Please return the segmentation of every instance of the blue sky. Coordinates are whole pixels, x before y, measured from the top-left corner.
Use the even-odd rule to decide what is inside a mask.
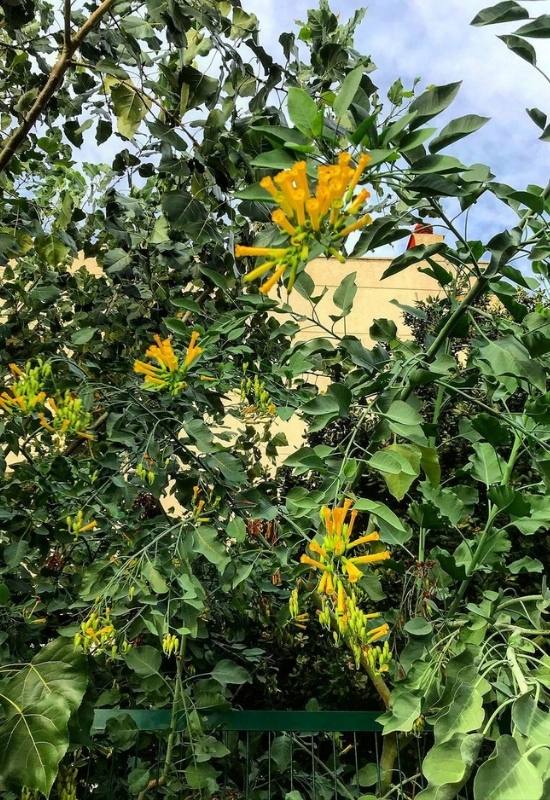
[[[495,34],[510,33],[518,24],[473,28],[469,23],[481,8],[493,4],[496,0],[373,0],[361,4],[350,0],[330,0],[333,11],[346,19],[358,6],[367,6],[367,14],[356,39],[357,49],[371,55],[378,68],[372,77],[383,91],[399,76],[407,86],[420,76],[424,85],[463,81],[461,92],[450,109],[437,119],[441,126],[450,119],[469,113],[492,117],[491,121],[477,133],[446,150],[467,163],[485,163],[491,167],[498,180],[522,188],[531,183],[545,185],[550,176],[550,144],[538,141],[538,129],[525,113],[525,107],[537,106],[550,113],[550,84],[527,63],[509,51]],[[246,0],[242,5],[259,16],[262,43],[279,54],[278,36],[283,30],[296,30],[295,19],[305,19],[307,8],[316,5],[312,0]],[[487,237],[506,226],[513,218],[502,204],[482,200],[470,215],[469,236]],[[536,47],[540,66],[550,73],[550,47],[547,40],[531,40]],[[550,2],[526,2],[533,16],[550,12]]]

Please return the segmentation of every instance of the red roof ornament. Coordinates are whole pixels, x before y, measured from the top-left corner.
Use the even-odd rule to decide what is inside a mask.
[[[416,246],[415,233],[422,234],[433,234],[433,228],[430,224],[418,223],[414,227],[413,232],[410,237],[406,248],[407,250],[412,248]]]

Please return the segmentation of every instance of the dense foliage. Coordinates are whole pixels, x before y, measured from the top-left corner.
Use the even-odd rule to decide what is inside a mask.
[[[271,766],[288,771],[291,741],[282,735],[267,753],[257,741],[251,754],[219,735],[208,716],[227,707],[380,709],[384,735],[379,764],[350,765],[334,739],[331,767],[343,797],[392,797],[399,782],[405,797],[451,800],[466,786],[477,800],[543,800],[550,792],[547,543],[550,472],[550,313],[548,298],[550,186],[511,187],[495,181],[489,166],[466,164],[442,151],[488,122],[484,117],[465,115],[439,129],[433,120],[453,102],[460,85],[405,88],[399,78],[384,93],[373,83],[374,62],[353,47],[362,11],[342,23],[323,0],[294,33],[282,33],[283,65],[261,46],[257,19],[236,0],[116,0],[52,5],[44,0],[6,1],[0,34],[1,170],[0,401],[1,456],[0,543],[0,788],[5,799],[216,796],[225,780],[239,796],[245,757],[248,789],[265,798]],[[370,350],[355,337],[334,332],[353,309],[356,273],[347,274],[331,298],[337,311],[321,339],[296,336],[301,327],[319,322],[318,306],[327,291],[307,274],[310,259],[327,255],[326,268],[393,242],[403,245],[384,276],[419,267],[441,285],[438,306],[405,310],[415,318],[415,340],[401,340],[392,321],[372,319]],[[523,4],[508,1],[479,13],[474,24],[521,20],[521,27],[504,43],[536,65],[531,38],[549,38],[548,16],[531,19]],[[517,215],[515,225],[486,241],[471,240],[463,221],[483,194],[491,194]],[[129,717],[112,717],[101,734],[91,728],[95,709],[169,709],[171,722],[166,736],[139,730]],[[296,415],[307,424],[306,442],[282,462],[284,423]],[[295,772],[303,797],[332,797],[332,782],[312,779],[303,763]],[[446,234],[445,242],[405,248],[412,226],[427,222]],[[427,751],[420,767],[409,756],[420,740]],[[545,113],[531,108],[530,114],[548,139]],[[296,293],[310,302],[308,314],[292,310]]]

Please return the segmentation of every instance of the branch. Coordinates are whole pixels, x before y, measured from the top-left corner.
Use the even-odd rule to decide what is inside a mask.
[[[64,0],[64,50],[68,51],[70,47],[71,37],[71,8],[72,0]]]
[[[67,40],[67,9],[71,3],[65,0],[65,40],[59,57],[52,69],[46,82],[20,126],[13,131],[5,140],[0,150],[0,172],[3,172],[11,160],[20,144],[24,141],[28,134],[62,82],[73,55],[87,35],[101,20],[116,0],[104,0],[83,24],[73,37]]]

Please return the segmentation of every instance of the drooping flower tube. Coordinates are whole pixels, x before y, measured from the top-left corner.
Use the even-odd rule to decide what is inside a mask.
[[[354,166],[349,152],[341,152],[336,164],[318,166],[314,186],[310,185],[305,161],[298,162],[290,168],[275,175],[264,177],[259,183],[278,206],[272,213],[272,221],[283,234],[290,238],[286,247],[236,246],[235,253],[237,258],[249,256],[267,258],[264,262],[247,273],[244,279],[248,283],[272,274],[260,285],[260,292],[267,294],[276,283],[288,273],[286,284],[288,292],[292,290],[299,268],[307,263],[313,252],[335,257],[341,261],[346,260],[341,251],[342,243],[348,235],[361,229],[373,221],[369,213],[361,213],[370,193],[365,188],[353,194],[371,157],[363,152]]]

